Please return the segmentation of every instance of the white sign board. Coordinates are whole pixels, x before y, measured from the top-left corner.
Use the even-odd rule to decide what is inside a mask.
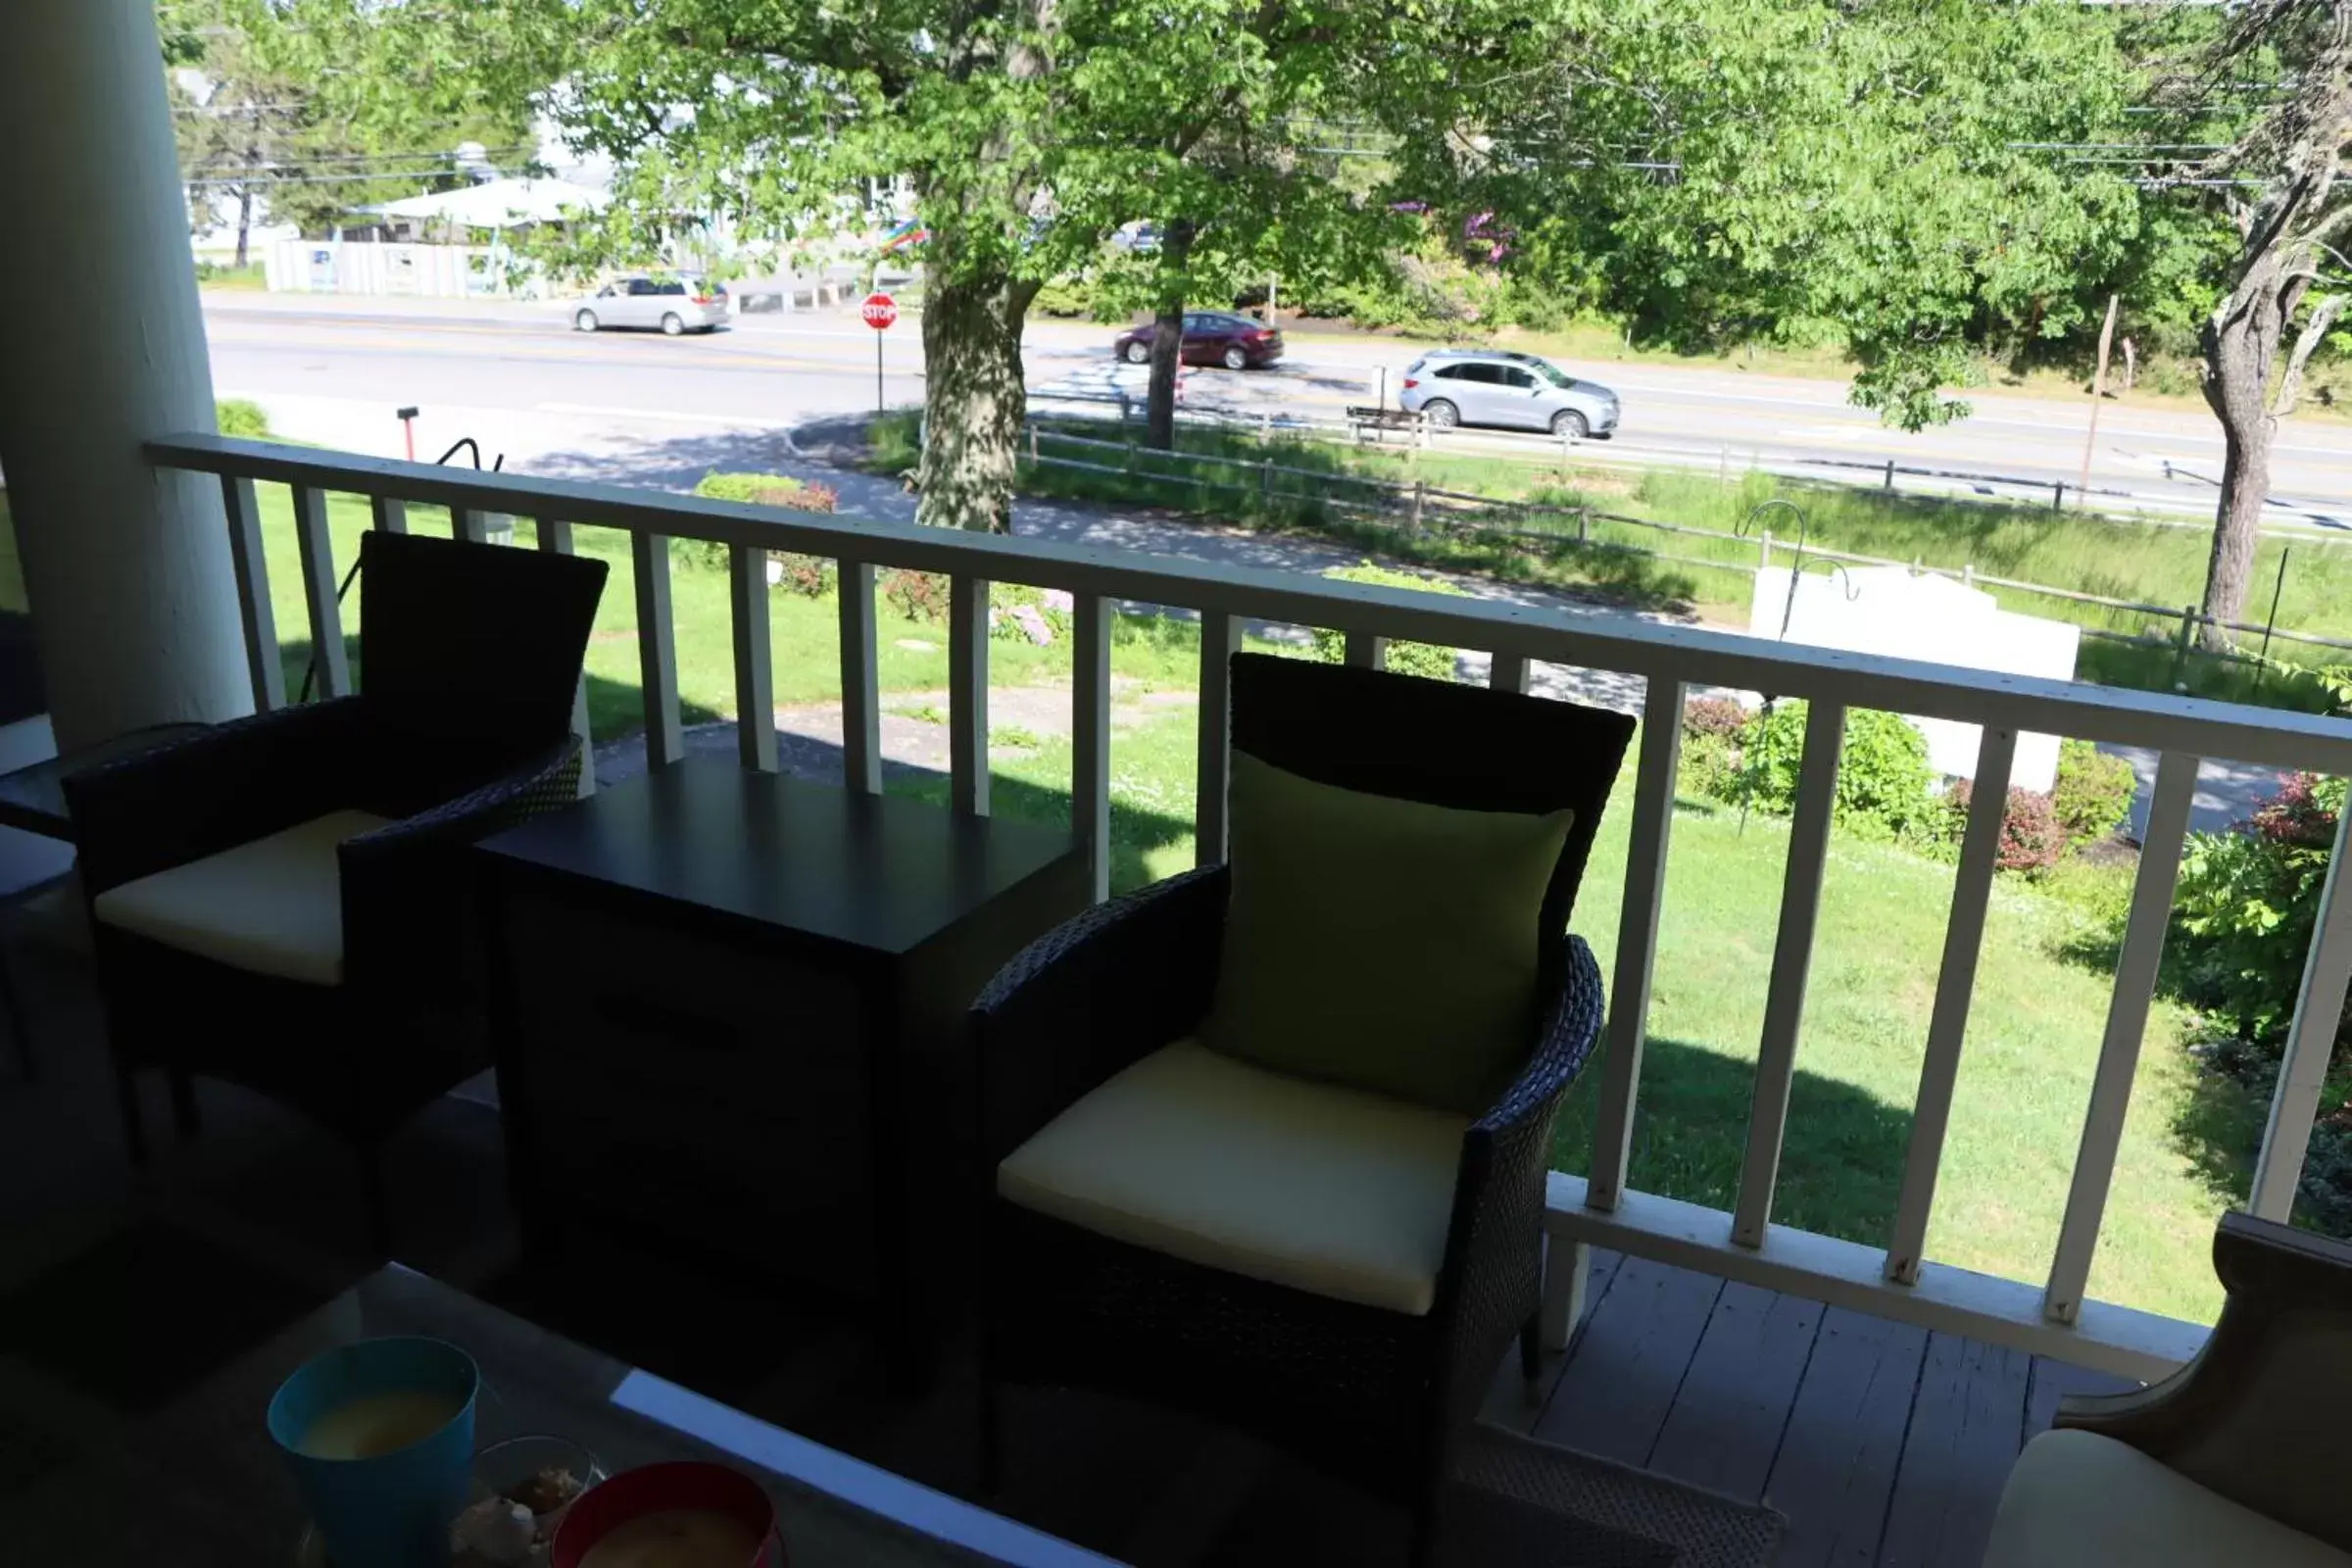
[[[1791,582],[1790,567],[1770,566],[1756,573],[1748,621],[1751,635],[1838,650],[1905,658],[1996,672],[2072,680],[2082,633],[2076,624],[2002,611],[1991,595],[1945,578],[1895,567],[1806,571]],[[1978,725],[1906,715],[1927,739],[1931,766],[1945,776],[1973,778],[1980,740]],[[2057,736],[2021,733],[2011,775],[2011,784],[2046,794],[2054,786],[2059,747]]]

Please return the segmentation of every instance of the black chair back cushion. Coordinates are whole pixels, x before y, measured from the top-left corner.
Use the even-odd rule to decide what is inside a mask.
[[[362,694],[374,718],[406,734],[501,743],[521,751],[550,744],[566,733],[591,627],[609,568],[605,562],[521,549],[371,530],[362,540]]]
[[[1576,814],[1541,911],[1546,961],[1567,926],[1590,851],[1636,723],[1630,716],[1594,708],[1440,680],[1260,654],[1238,654],[1231,662],[1231,745],[1286,771],[1334,787],[1457,808],[1538,814],[1569,807]]]

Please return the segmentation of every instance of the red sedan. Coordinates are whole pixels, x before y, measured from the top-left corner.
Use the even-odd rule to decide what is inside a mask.
[[[1237,370],[1267,366],[1280,359],[1283,351],[1282,333],[1247,317],[1221,312],[1187,312],[1183,320],[1180,359],[1186,365],[1218,366]],[[1147,322],[1122,334],[1114,343],[1114,352],[1128,363],[1141,365],[1150,363],[1156,324]]]

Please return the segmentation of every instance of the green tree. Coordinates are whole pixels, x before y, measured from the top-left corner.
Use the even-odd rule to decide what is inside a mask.
[[[1030,302],[1047,279],[1099,261],[1118,224],[1142,217],[1189,220],[1187,242],[1160,261],[1156,292],[1188,296],[1276,254],[1333,208],[1291,156],[1263,149],[1273,118],[1323,89],[1341,40],[1361,31],[1349,7],[1260,0],[1176,0],[1149,9],[1116,0],[1013,0],[979,8],[934,0],[883,0],[848,11],[786,0],[516,0],[502,8],[513,47],[473,51],[483,78],[536,93],[576,144],[615,158],[617,202],[585,240],[608,256],[646,246],[674,215],[695,214],[741,245],[792,246],[867,221],[854,193],[878,180],[908,178],[926,230],[921,329],[927,373],[918,516],[926,523],[1000,530],[1006,528],[1024,402],[1020,339]]]
[[[2343,190],[2343,147],[2352,134],[2352,0],[2255,0],[2231,11],[2190,90],[2203,93],[2243,74],[2291,84],[2204,173],[2221,193],[2239,239],[2219,298],[2203,325],[2204,394],[2225,431],[2225,459],[2217,518],[2202,606],[2207,646],[2226,648],[2232,638],[2217,621],[2242,617],[2269,487],[2270,457],[2278,420],[2294,410],[2308,361],[2343,312],[2346,268],[2340,253],[2352,207]]]
[[[2110,12],[2049,2],[1991,7],[1965,0],[1887,0],[1868,7],[1819,0],[1560,0],[1536,15],[1505,16],[1490,5],[1449,24],[1470,33],[1429,53],[1396,105],[1400,156],[1438,201],[1496,210],[1504,225],[1543,238],[1550,255],[1590,278],[1645,332],[1684,347],[1716,346],[1769,335],[1827,334],[1858,362],[1851,397],[1906,429],[1946,421],[1968,411],[1943,391],[1974,379],[1979,344],[1996,324],[2051,338],[2081,328],[2085,313],[2077,280],[2120,266],[2138,231],[2138,195],[2121,173],[2056,161],[2034,145],[2115,138],[2134,82],[2121,23]]]
[[[527,96],[516,94],[501,107],[472,91],[452,54],[447,15],[430,4],[396,7],[401,24],[379,34],[374,23],[388,13],[365,0],[168,0],[159,10],[167,77],[193,223],[202,228],[223,203],[236,211],[238,266],[246,263],[248,232],[261,211],[307,233],[319,232],[368,205],[462,182],[457,150],[465,143],[483,145],[494,162],[522,165],[531,154]],[[386,46],[394,31],[407,47]]]
[[[1151,445],[1171,448],[1181,322],[1189,303],[1229,304],[1238,291],[1276,275],[1311,292],[1377,261],[1381,240],[1396,231],[1395,217],[1345,178],[1336,152],[1316,145],[1327,119],[1345,111],[1362,77],[1392,52],[1394,20],[1373,8],[1262,0],[1186,0],[1175,9],[1105,9],[1106,24],[1132,35],[1126,44],[1155,62],[1152,71],[1127,74],[1116,92],[1089,95],[1083,119],[1069,126],[1054,176],[1057,210],[1091,233],[1144,218],[1156,222],[1157,244],[1108,261],[1100,270],[1108,299],[1154,315],[1147,420]]]

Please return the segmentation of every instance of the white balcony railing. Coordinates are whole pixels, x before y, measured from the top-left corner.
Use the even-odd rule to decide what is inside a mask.
[[[1223,858],[1228,757],[1224,664],[1245,619],[1341,630],[1350,662],[1379,664],[1392,638],[1492,652],[1492,684],[1524,690],[1532,661],[1630,673],[1647,683],[1590,1177],[1551,1177],[1546,1326],[1558,1344],[1572,1319],[1587,1244],[1598,1244],[2137,1376],[2155,1376],[2195,1351],[2203,1328],[2084,1298],[2154,988],[2198,766],[2205,758],[2352,774],[2352,721],[1764,642],[1724,633],[1032,541],[793,513],[640,490],[443,467],[211,436],[151,442],[156,466],[219,475],[224,490],[255,700],[266,709],[285,702],[254,492],[258,481],[289,485],[322,692],[349,689],[323,501],[330,491],[368,496],[375,527],[402,529],[412,504],[448,509],[458,536],[480,539],[488,514],[537,518],[539,548],[568,552],[575,523],[624,530],[632,539],[648,762],[663,765],[682,752],[666,540],[695,538],[730,549],[735,680],[744,766],[776,766],[764,556],[787,551],[838,561],[845,765],[850,788],[881,788],[873,573],[902,567],[950,577],[952,803],[987,812],[988,583],[1002,580],[1066,591],[1075,599],[1073,824],[1092,857],[1097,897],[1108,890],[1111,603],[1123,600],[1197,612],[1202,631],[1197,842],[1203,862]],[[2021,730],[2152,749],[2162,760],[2062,1228],[2045,1278],[2034,1285],[1922,1259],[1974,985],[2014,747]],[[1974,804],[1965,829],[1894,1221],[1884,1249],[1774,1225],[1772,1215],[1847,710],[1858,706],[1982,725]],[[1767,691],[1811,702],[1739,1191],[1732,1213],[1627,1189],[1687,689],[1693,685]],[[2348,812],[2324,896],[2247,1206],[2274,1220],[2288,1215],[2352,968],[2352,900],[2343,889]]]

